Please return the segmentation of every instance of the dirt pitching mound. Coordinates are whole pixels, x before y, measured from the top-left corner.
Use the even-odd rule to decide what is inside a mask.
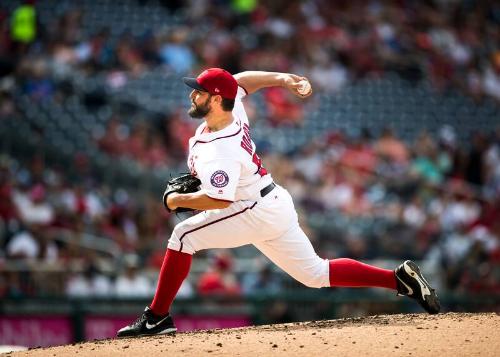
[[[183,333],[172,336],[160,336],[129,339],[113,339],[75,344],[8,354],[12,356],[146,356],[168,355],[177,356],[285,356],[423,356],[500,356],[500,315],[492,313],[471,314],[461,313],[448,313],[431,316],[422,314],[389,315],[322,321],[219,330],[211,330]]]

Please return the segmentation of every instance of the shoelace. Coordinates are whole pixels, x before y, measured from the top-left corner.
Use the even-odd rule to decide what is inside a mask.
[[[148,320],[148,317],[146,312],[145,311],[142,315],[137,318],[133,325],[136,326],[134,325],[139,325],[143,323],[143,322]]]

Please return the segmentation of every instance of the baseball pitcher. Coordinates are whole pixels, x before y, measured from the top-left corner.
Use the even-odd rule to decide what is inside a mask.
[[[250,124],[241,99],[263,88],[277,86],[286,88],[299,97],[304,99],[312,94],[312,88],[306,78],[294,74],[251,71],[232,75],[223,69],[211,68],[203,72],[196,78],[184,78],[184,83],[193,89],[190,95],[191,107],[188,113],[193,118],[203,120],[190,141],[187,163],[191,174],[170,182],[163,197],[164,204],[168,210],[175,211],[197,210],[201,212],[179,223],[172,232],[160,274],[154,299],[134,323],[119,330],[116,336],[125,337],[172,333],[177,331],[169,311],[178,290],[189,271],[193,254],[200,250],[214,248],[229,248],[252,244],[283,270],[306,286],[314,288],[331,287],[379,287],[393,290],[399,294],[415,299],[427,312],[434,314],[439,312],[440,306],[436,293],[423,276],[415,263],[407,260],[394,270],[383,269],[346,258],[329,260],[320,258],[299,225],[297,215],[292,198],[286,189],[275,183],[259,156],[251,136]]]

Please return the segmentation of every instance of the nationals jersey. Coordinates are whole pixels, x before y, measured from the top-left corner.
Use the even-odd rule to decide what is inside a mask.
[[[198,177],[202,182],[201,187],[205,194],[212,198],[227,201],[256,200],[260,199],[260,190],[273,182],[271,176],[263,166],[261,160],[256,152],[256,147],[250,136],[249,122],[242,101],[246,93],[242,87],[238,87],[238,91],[235,100],[235,105],[232,112],[233,122],[223,129],[215,132],[208,132],[206,121],[197,128],[195,135],[189,141],[188,166],[192,175]]]

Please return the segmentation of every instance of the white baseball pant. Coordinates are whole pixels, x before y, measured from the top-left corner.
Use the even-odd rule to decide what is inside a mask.
[[[298,221],[298,217],[291,197],[287,190],[277,185],[271,192],[257,201],[241,201],[235,202],[225,209],[221,209],[204,211],[176,225],[169,240],[168,248],[190,254],[204,249],[217,248],[232,248],[252,244],[264,254],[279,267],[291,276],[305,285],[313,288],[329,287],[329,261],[321,258],[317,255],[308,238],[300,227]]]

